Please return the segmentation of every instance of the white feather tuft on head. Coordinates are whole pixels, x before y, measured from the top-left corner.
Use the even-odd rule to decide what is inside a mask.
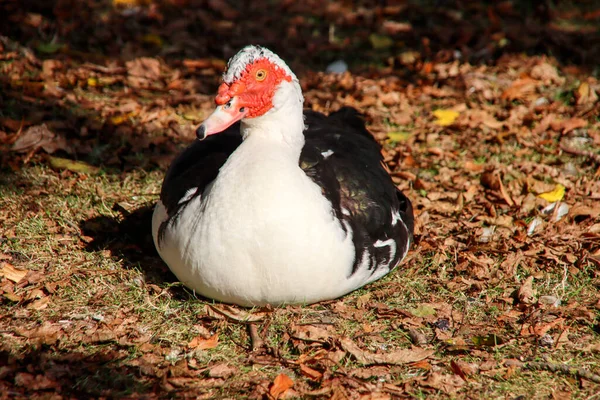
[[[272,62],[273,64],[282,69],[291,77],[293,81],[297,82],[298,80],[296,76],[282,59],[277,55],[271,51],[263,47],[252,45],[248,45],[241,50],[229,60],[227,69],[223,75],[223,81],[227,84],[232,84],[235,80],[239,79],[248,66],[249,65],[261,59],[266,59]]]

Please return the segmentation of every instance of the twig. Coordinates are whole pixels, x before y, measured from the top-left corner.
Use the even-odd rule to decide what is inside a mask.
[[[522,362],[515,360],[508,360],[504,363],[508,367],[513,366],[521,368],[525,368],[534,371],[546,370],[548,371],[561,373],[589,380],[595,383],[600,383],[600,376],[584,369],[570,366],[563,364],[557,364],[545,362]]]
[[[258,328],[256,324],[252,323],[251,322],[248,326],[249,333],[251,341],[252,351],[254,351],[263,347],[264,343],[263,339],[260,336],[258,332]]]
[[[596,163],[600,164],[600,154],[597,154],[591,151],[571,148],[566,146],[561,143],[560,145],[560,149],[566,153],[582,156],[588,157]]]

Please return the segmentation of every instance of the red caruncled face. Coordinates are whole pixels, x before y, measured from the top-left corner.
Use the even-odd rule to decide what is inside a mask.
[[[217,105],[224,105],[230,101],[233,97],[237,97],[237,107],[247,109],[246,118],[252,118],[261,116],[273,107],[273,100],[274,94],[277,88],[282,81],[290,81],[293,79],[286,74],[284,70],[275,65],[264,57],[247,66],[246,70],[242,73],[241,77],[230,84],[222,83],[219,88],[215,101]]]

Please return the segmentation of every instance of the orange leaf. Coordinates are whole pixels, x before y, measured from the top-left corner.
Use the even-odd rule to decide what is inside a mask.
[[[270,389],[269,393],[273,398],[277,399],[289,389],[293,386],[294,382],[290,377],[282,373],[277,376],[274,381]]]
[[[319,380],[321,379],[323,375],[322,373],[307,366],[303,364],[300,364],[300,369],[302,374],[314,380]]]
[[[202,350],[215,348],[218,344],[218,333],[206,339],[201,336],[197,336],[188,343],[188,348],[193,349],[198,349]]]
[[[0,272],[0,276],[3,276],[15,283],[19,283],[27,274],[27,271],[19,270],[15,269],[11,264],[4,262],[0,264],[1,265]]]

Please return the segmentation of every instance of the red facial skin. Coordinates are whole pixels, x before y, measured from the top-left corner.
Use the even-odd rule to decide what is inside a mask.
[[[238,97],[238,107],[243,107],[247,109],[246,118],[253,118],[261,116],[273,107],[273,97],[276,89],[283,80],[290,82],[292,78],[286,74],[284,70],[276,66],[266,58],[260,59],[249,65],[241,77],[230,85],[226,83],[222,83],[219,88],[214,102],[218,105],[224,105],[233,97]],[[267,75],[263,79],[257,78],[257,71],[263,70]]]

